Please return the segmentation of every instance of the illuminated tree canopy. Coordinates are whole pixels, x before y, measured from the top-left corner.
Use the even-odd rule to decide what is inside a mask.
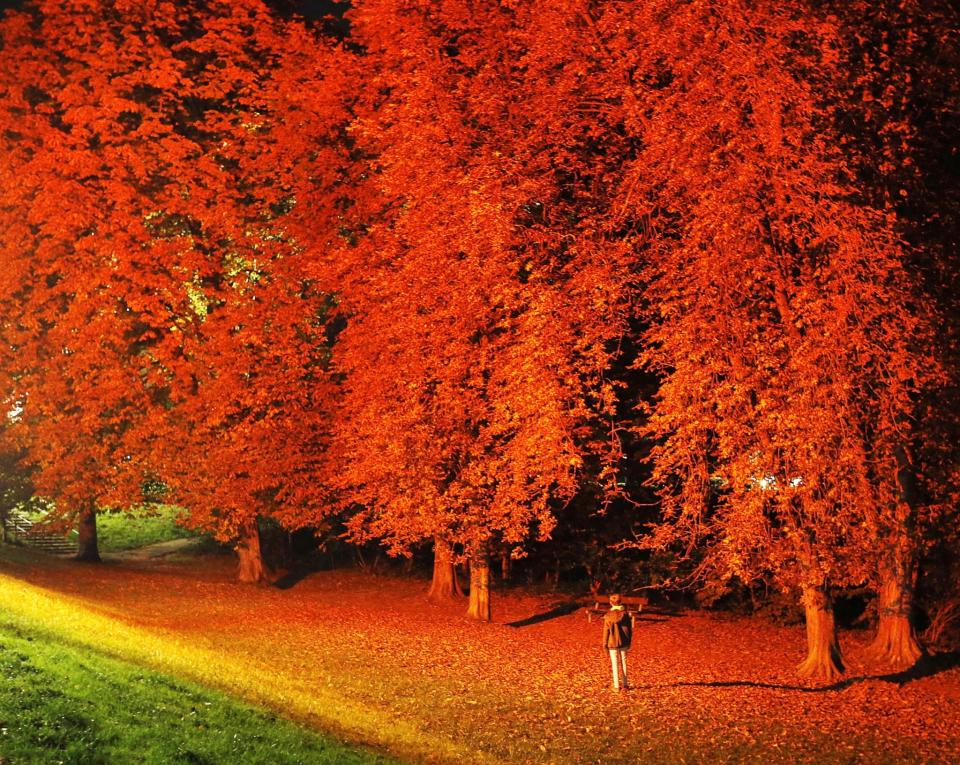
[[[185,509],[184,522],[235,546],[245,582],[270,577],[260,554],[259,523],[268,518],[290,531],[341,522],[345,538],[407,556],[431,544],[436,558],[432,596],[458,596],[455,563],[471,565],[470,616],[489,621],[490,555],[522,558],[564,525],[570,504],[590,499],[598,526],[611,503],[630,508],[638,475],[657,496],[656,519],[623,546],[675,558],[674,584],[691,581],[715,593],[763,582],[794,595],[805,608],[810,651],[800,673],[830,679],[843,670],[830,599],[856,587],[878,596],[877,655],[897,667],[912,664],[922,651],[909,616],[920,564],[956,508],[956,360],[956,196],[934,191],[956,177],[934,159],[947,146],[958,95],[947,41],[958,36],[955,13],[908,3],[632,2],[479,3],[354,0],[338,22],[280,13],[262,0],[35,0],[0,20],[0,398],[7,411],[2,452],[20,455],[38,493],[55,500],[61,521],[87,528],[86,556],[96,558],[95,513],[142,502],[144,481],[160,481]],[[919,81],[943,91],[934,106]]]

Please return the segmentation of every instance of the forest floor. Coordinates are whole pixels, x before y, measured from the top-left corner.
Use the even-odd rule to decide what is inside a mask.
[[[841,635],[848,670],[845,681],[828,685],[797,681],[793,668],[804,656],[804,627],[780,627],[761,620],[697,612],[644,614],[639,619],[630,656],[631,691],[615,695],[609,688],[609,661],[599,648],[599,625],[563,598],[511,589],[494,592],[494,623],[479,624],[464,617],[465,604],[435,605],[424,600],[425,581],[349,570],[323,571],[286,579],[284,588],[237,585],[230,557],[186,554],[85,565],[7,549],[0,551],[0,610],[44,620],[54,630],[113,654],[216,687],[352,741],[372,745],[411,762],[580,763],[951,763],[960,761],[960,659],[954,654],[935,656],[910,674],[892,675],[858,660],[869,634],[850,630]]]

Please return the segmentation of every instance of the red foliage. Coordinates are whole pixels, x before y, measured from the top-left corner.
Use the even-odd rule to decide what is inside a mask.
[[[39,466],[37,489],[60,500],[66,513],[83,501],[127,505],[140,499],[140,482],[158,474],[190,503],[190,522],[229,538],[243,521],[303,482],[303,463],[315,449],[325,382],[322,336],[327,297],[312,286],[302,255],[307,238],[286,231],[284,216],[298,205],[294,186],[313,202],[332,185],[321,170],[323,159],[343,153],[331,138],[343,123],[340,99],[322,94],[342,85],[336,55],[300,25],[273,19],[261,2],[40,5],[35,14],[12,13],[3,21],[2,89],[5,154],[2,208],[6,265],[4,288],[4,399],[22,410],[16,428],[31,445],[30,460]],[[307,153],[312,163],[309,175],[302,170]],[[308,125],[311,144],[299,136]],[[327,136],[327,148],[312,145]]]
[[[555,523],[554,510],[577,490],[585,459],[619,455],[618,443],[604,447],[603,420],[613,417],[614,392],[603,376],[626,325],[630,269],[610,255],[629,251],[629,241],[607,241],[606,199],[576,198],[580,182],[601,186],[614,156],[594,167],[573,168],[589,151],[578,122],[556,122],[589,96],[576,84],[563,79],[545,96],[544,83],[527,69],[548,64],[523,52],[538,44],[555,55],[556,30],[543,28],[541,14],[515,13],[502,8],[407,7],[393,2],[358,3],[352,16],[356,37],[378,66],[354,130],[360,146],[375,157],[375,182],[384,202],[359,243],[340,256],[347,326],[334,348],[334,364],[346,379],[335,439],[343,497],[363,506],[350,522],[356,537],[385,537],[397,553],[436,535],[477,551],[499,541],[520,553],[528,535],[548,536]]]
[[[896,579],[884,608],[904,616],[921,531],[935,518],[907,496],[906,479],[932,463],[941,485],[957,464],[942,452],[915,459],[917,402],[944,381],[934,357],[928,302],[907,268],[902,212],[871,178],[893,172],[919,132],[890,75],[896,57],[878,54],[845,71],[866,38],[847,35],[837,18],[801,2],[469,4],[358,0],[352,4],[350,45],[334,43],[300,21],[278,18],[259,0],[172,3],[45,0],[0,21],[0,140],[5,158],[0,182],[0,400],[17,415],[7,430],[29,449],[40,490],[58,498],[65,513],[92,503],[135,503],[144,477],[158,476],[189,506],[189,523],[248,546],[257,518],[271,515],[292,529],[344,509],[354,540],[381,539],[398,555],[434,537],[480,559],[495,545],[522,556],[528,539],[549,537],[566,503],[587,485],[615,493],[625,427],[648,440],[664,517],[649,545],[695,550],[711,583],[763,578],[804,592],[818,654],[833,651],[828,589]],[[642,413],[628,411],[617,379],[639,345],[638,365],[661,376],[659,394]],[[876,137],[881,161],[871,176],[868,141],[850,138],[850,121]],[[910,3],[881,17],[886,31],[917,15]],[[956,273],[942,252],[924,266]],[[829,658],[811,668],[829,675],[837,668]]]

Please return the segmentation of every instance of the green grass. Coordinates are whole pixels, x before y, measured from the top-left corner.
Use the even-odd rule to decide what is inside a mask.
[[[176,524],[175,519],[182,509],[165,504],[122,512],[104,512],[98,515],[98,543],[102,552],[117,552],[141,547],[174,539],[197,536],[194,532]]]
[[[99,549],[103,552],[121,552],[175,539],[197,537],[197,533],[176,523],[177,516],[182,512],[181,508],[171,505],[147,505],[123,511],[101,511],[97,517]],[[18,508],[22,514],[35,522],[41,521],[49,510],[42,507]]]
[[[369,765],[396,761],[361,749],[352,748],[213,691],[106,656],[88,648],[68,644],[43,631],[18,626],[0,616],[0,763],[7,765],[123,765],[138,763],[145,765],[205,765],[242,763],[246,765]]]
[[[166,632],[156,632],[113,616],[101,607],[92,607],[83,599],[39,587],[3,573],[2,562],[8,561],[15,566],[40,560],[36,555],[23,549],[10,556],[8,549],[0,546],[0,624],[12,624],[25,630],[51,636],[54,642],[89,650],[226,693],[256,707],[333,734],[355,745],[384,747],[400,758],[441,762],[468,762],[478,765],[500,761],[481,752],[468,743],[454,741],[423,728],[419,720],[403,719],[379,703],[369,704],[353,698],[352,678],[344,678],[345,682],[318,682],[318,674],[308,666],[295,672],[279,673],[275,667],[216,645]]]

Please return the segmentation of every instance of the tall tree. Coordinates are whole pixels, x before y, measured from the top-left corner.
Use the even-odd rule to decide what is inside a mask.
[[[209,256],[202,272],[193,272],[190,319],[185,324],[178,362],[188,377],[167,385],[163,472],[190,510],[188,522],[236,544],[241,581],[257,582],[266,577],[258,533],[258,520],[270,516],[293,528],[305,523],[304,502],[318,509],[324,496],[317,459],[325,437],[325,418],[332,389],[326,367],[329,354],[326,320],[332,298],[318,286],[313,263],[336,236],[339,223],[342,176],[349,175],[345,101],[352,85],[349,56],[295,20],[276,19],[258,2],[232,16],[203,18],[203,34],[190,44],[205,63],[192,77],[212,101],[195,128],[206,136],[201,148],[230,171],[219,195],[237,221],[228,237],[205,242]]]
[[[831,679],[843,670],[830,601],[831,588],[862,583],[870,577],[870,525],[898,501],[897,454],[914,396],[931,377],[930,363],[918,349],[925,330],[911,305],[915,293],[890,214],[866,206],[839,145],[833,110],[844,94],[829,89],[843,39],[834,23],[809,12],[802,4],[747,4],[734,1],[692,6],[647,6],[657,31],[636,47],[638,105],[635,118],[645,142],[629,189],[641,188],[661,236],[648,270],[649,324],[643,361],[664,380],[643,432],[660,443],[653,449],[654,481],[660,486],[665,516],[651,544],[703,543],[707,551],[701,574],[714,578],[771,576],[783,588],[800,589],[807,619],[808,656],[798,669],[802,675]]]
[[[605,246],[590,209],[579,209],[571,199],[579,180],[602,176],[591,168],[572,170],[568,163],[590,140],[524,76],[525,67],[547,63],[523,60],[526,42],[536,39],[545,55],[555,55],[561,41],[558,28],[534,25],[535,7],[520,3],[519,10],[436,6],[412,9],[398,2],[358,2],[352,17],[358,40],[377,65],[369,106],[361,112],[354,135],[376,162],[375,181],[385,205],[358,244],[340,259],[347,324],[335,347],[334,360],[345,379],[336,454],[343,459],[342,496],[362,507],[350,524],[356,535],[384,538],[398,554],[427,538],[458,545],[471,560],[471,616],[489,618],[487,553],[492,542],[504,543],[520,554],[526,537],[551,533],[555,508],[575,491],[586,451],[601,448],[589,423],[611,405],[612,393],[602,374],[612,349],[604,344],[625,330],[620,288],[627,277],[605,262]],[[525,110],[532,107],[551,118],[542,126]]]
[[[929,299],[915,303],[916,309],[927,310],[930,299],[937,308],[930,321],[938,327],[937,341],[927,351],[939,361],[945,379],[919,399],[896,450],[900,495],[896,504],[878,514],[874,546],[878,553],[874,582],[878,595],[878,631],[869,653],[900,670],[911,665],[923,652],[913,627],[914,583],[918,575],[918,564],[929,544],[943,539],[942,528],[950,523],[947,508],[955,506],[951,493],[956,463],[952,448],[958,427],[956,403],[957,335],[956,278],[955,240],[958,220],[957,170],[949,158],[954,151],[960,90],[957,85],[957,41],[960,31],[957,9],[948,3],[886,2],[844,4],[835,8],[845,27],[847,43],[842,85],[850,90],[850,105],[842,116],[844,150],[859,176],[864,200],[896,217],[898,232],[904,240],[908,264]]]
[[[0,193],[5,279],[3,283],[3,355],[5,396],[22,410],[14,425],[29,461],[37,466],[36,487],[58,500],[59,512],[81,518],[81,557],[96,559],[94,510],[99,503],[126,504],[139,498],[140,464],[128,438],[147,410],[149,396],[142,382],[138,347],[149,328],[169,322],[168,301],[157,281],[169,265],[144,246],[152,237],[147,216],[160,197],[177,198],[170,167],[189,154],[189,144],[174,129],[181,102],[158,109],[158,88],[175,80],[184,67],[158,39],[161,29],[175,29],[185,15],[171,11],[155,18],[150,7],[122,4],[44,2],[3,18],[0,87],[3,91],[3,189]]]
[[[10,398],[24,401],[21,425],[29,430],[30,458],[41,466],[37,484],[72,499],[75,491],[54,484],[64,476],[94,496],[120,502],[111,474],[122,471],[130,488],[159,468],[156,457],[177,450],[179,471],[169,477],[179,486],[190,465],[196,490],[215,482],[207,468],[224,455],[194,436],[219,437],[249,458],[258,449],[276,452],[278,432],[261,423],[279,408],[309,431],[314,410],[305,405],[325,297],[309,286],[308,268],[297,257],[310,242],[302,229],[298,241],[276,221],[298,205],[293,189],[316,196],[327,182],[314,163],[311,176],[297,173],[307,152],[312,162],[335,151],[338,118],[321,88],[305,99],[304,90],[324,79],[311,69],[325,49],[301,23],[276,19],[262,3],[134,3],[91,0],[87,2],[42,2],[3,21],[4,139],[10,162],[4,165],[4,250],[11,267],[4,282],[4,363]],[[234,503],[220,509],[240,513],[225,525],[249,530],[249,510]],[[265,462],[256,475],[243,474],[255,492],[264,492]],[[212,494],[195,509],[195,521],[210,517]],[[314,231],[334,215],[313,209]],[[226,381],[244,383],[228,391]]]

